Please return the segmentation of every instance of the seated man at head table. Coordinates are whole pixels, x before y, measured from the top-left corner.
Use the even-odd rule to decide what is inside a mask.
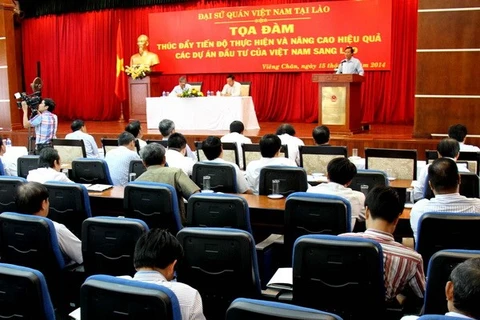
[[[138,177],[135,181],[146,181],[164,183],[171,185],[176,190],[178,199],[179,208],[181,212],[182,222],[186,222],[185,206],[183,200],[184,197],[187,201],[191,195],[200,191],[200,189],[181,169],[172,167],[165,167],[166,159],[165,154],[166,152],[164,147],[157,143],[151,143],[140,150],[140,156],[147,170]]]
[[[219,138],[214,136],[209,136],[203,141],[202,145],[202,149],[205,155],[208,160],[203,162],[210,163],[226,163],[230,164],[234,167],[236,175],[236,179],[237,193],[244,193],[251,194],[253,193],[251,189],[249,189],[247,182],[243,173],[240,169],[237,164],[225,161],[223,158],[223,150],[221,142]]]
[[[256,194],[260,193],[259,192],[260,173],[261,169],[267,166],[288,166],[297,167],[295,162],[287,158],[280,156],[281,144],[281,140],[277,135],[273,134],[265,134],[261,139],[259,143],[261,155],[261,159],[252,161],[247,165],[245,175],[250,189]]]
[[[61,172],[61,160],[57,150],[53,148],[49,147],[44,147],[40,152],[38,163],[38,169],[30,170],[27,176],[27,181],[33,181],[41,183],[45,183],[47,181],[52,181],[73,182],[65,174]]]
[[[162,136],[162,140],[168,140],[169,136],[174,133],[176,132],[175,129],[175,124],[172,120],[168,119],[164,119],[159,122],[159,132],[160,132]],[[186,148],[186,156],[190,158],[195,162],[197,161],[197,158],[195,154],[191,149],[187,143]]]
[[[367,231],[358,233],[346,233],[338,236],[358,237],[370,239],[379,242],[383,250],[384,259],[385,297],[388,302],[397,300],[401,303],[408,300],[418,302],[423,298],[423,294],[425,290],[425,279],[422,256],[413,250],[395,241],[393,235],[401,214],[404,208],[404,204],[400,199],[394,188],[382,186],[376,186],[367,194],[365,202],[366,212],[366,223]],[[402,299],[406,296],[407,300]]]
[[[480,258],[471,258],[457,265],[451,272],[450,279],[446,284],[445,289],[448,311],[444,316],[466,319],[480,319]],[[414,320],[420,318],[417,316],[405,316],[400,320]]]
[[[47,188],[43,185],[37,182],[30,182],[20,185],[17,189],[17,193],[15,201],[19,213],[43,217],[47,217],[49,210],[49,194]],[[82,243],[75,235],[62,224],[52,221],[58,240],[58,244],[64,256],[68,257],[70,261],[66,261],[66,263],[75,262],[79,264],[83,263],[82,249],[81,248]],[[43,151],[47,149],[42,149]]]
[[[135,137],[130,133],[125,131],[119,135],[118,140],[118,147],[107,152],[105,156],[105,160],[108,166],[113,185],[118,186],[124,186],[128,183],[129,167],[131,160],[140,160],[135,144]]]
[[[424,198],[413,205],[410,216],[410,222],[415,240],[417,240],[417,236],[418,224],[422,215],[428,212],[480,213],[480,199],[476,198],[468,198],[459,194],[460,177],[458,167],[454,160],[447,158],[437,158],[428,168],[428,183],[433,192],[435,197],[429,200]]]
[[[321,183],[315,186],[310,186],[306,192],[314,193],[327,194],[340,196],[348,200],[351,206],[351,226],[353,231],[356,220],[363,221],[365,220],[365,208],[364,204],[365,200],[365,195],[361,192],[349,188],[349,186],[357,172],[356,166],[348,159],[343,157],[335,158],[330,161],[327,166],[327,173],[328,183]]]
[[[226,82],[227,82],[224,86],[221,93],[222,96],[241,96],[241,85],[239,82],[235,81],[235,76],[231,74],[229,74],[226,78]]]
[[[72,133],[70,133],[65,136],[65,139],[82,139],[84,142],[86,153],[87,158],[98,158],[99,156],[98,147],[93,136],[89,135],[87,132],[86,126],[83,120],[78,119],[72,122],[71,127]]]
[[[187,83],[186,76],[181,76],[179,79],[179,84],[173,88],[169,95],[172,96],[174,96],[181,97],[184,91],[188,91],[192,89],[192,87],[191,85]]]

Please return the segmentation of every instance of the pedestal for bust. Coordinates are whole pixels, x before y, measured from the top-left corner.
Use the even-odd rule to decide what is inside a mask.
[[[152,71],[148,76],[142,79],[135,79],[129,78],[128,81],[129,99],[130,113],[130,117],[129,121],[138,120],[142,122],[146,122],[146,97],[157,97],[161,96],[160,87],[160,77],[162,73],[161,71]]]

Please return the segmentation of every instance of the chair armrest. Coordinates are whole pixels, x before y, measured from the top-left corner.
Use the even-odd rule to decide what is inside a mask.
[[[272,245],[279,244],[283,244],[283,235],[279,234],[271,234],[271,235],[261,242],[257,244],[256,245],[256,249],[257,253],[258,253],[265,250],[270,249]]]
[[[261,285],[262,289],[266,289],[266,285],[273,275],[279,266],[281,259],[282,253],[282,246],[277,245],[277,240],[284,237],[283,235],[277,234],[271,234],[269,237],[258,244],[256,244],[256,249],[258,265],[260,276]]]

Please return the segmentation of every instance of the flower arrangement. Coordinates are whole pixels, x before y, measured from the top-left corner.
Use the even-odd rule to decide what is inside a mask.
[[[203,95],[204,94],[200,91],[194,88],[190,89],[187,89],[183,91],[181,97],[202,97]]]
[[[151,71],[150,66],[141,64],[140,65],[126,66],[125,69],[126,74],[134,79],[141,79],[149,75]]]

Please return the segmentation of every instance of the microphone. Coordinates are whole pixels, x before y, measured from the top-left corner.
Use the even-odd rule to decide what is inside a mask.
[[[341,61],[341,65],[342,64],[346,62],[348,61],[345,59]]]

